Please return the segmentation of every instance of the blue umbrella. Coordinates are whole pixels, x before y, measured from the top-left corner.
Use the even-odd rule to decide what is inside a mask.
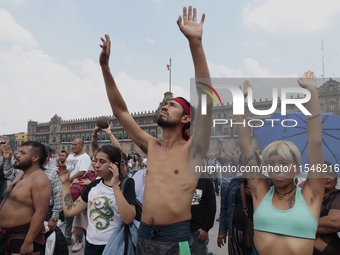
[[[281,115],[281,113],[277,113],[270,118],[271,121],[265,121],[263,126],[254,129],[254,133],[259,143],[262,150],[269,144],[277,140],[290,141],[294,143],[298,148],[301,154],[301,163],[303,167],[307,162],[307,156],[308,143],[307,130],[307,121],[306,117],[303,113],[299,112],[287,111],[286,115]],[[324,160],[329,161],[334,166],[338,167],[334,170],[339,170],[340,156],[340,118],[332,113],[321,113],[322,133],[322,141]],[[286,127],[288,126],[296,126],[294,127]],[[339,171],[337,174],[340,175]],[[283,125],[281,124],[283,120]]]

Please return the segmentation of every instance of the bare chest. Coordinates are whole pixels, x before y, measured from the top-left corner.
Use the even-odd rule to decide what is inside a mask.
[[[32,181],[28,179],[23,179],[23,180],[16,182],[15,182],[6,189],[5,194],[5,199],[6,197],[9,202],[14,202],[19,203],[23,205],[32,205],[33,202],[31,189]]]

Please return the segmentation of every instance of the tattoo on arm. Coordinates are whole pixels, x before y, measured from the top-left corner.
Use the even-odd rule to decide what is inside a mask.
[[[74,209],[77,205],[78,202],[79,204],[80,200],[78,197],[75,202],[74,200],[73,207]]]
[[[287,198],[287,202],[289,207],[290,208],[294,207],[295,203],[295,196],[296,192],[294,192],[292,198],[291,196],[288,200]]]
[[[92,148],[98,148],[98,143],[93,141],[91,144]]]
[[[67,193],[64,198],[64,201],[66,206],[68,210],[70,209],[73,203],[71,194],[69,193]]]
[[[256,161],[255,155],[254,151],[253,154],[249,157],[247,158],[245,155],[245,159],[243,163],[245,164],[243,165],[249,165],[249,163],[251,160],[255,160]]]
[[[256,160],[255,153],[253,152],[251,156],[247,157],[246,155],[244,159],[241,159],[241,164],[244,166],[248,166],[250,167],[250,171],[245,173],[247,178],[255,179],[259,172],[259,167]],[[255,161],[256,162],[251,162],[251,161]]]

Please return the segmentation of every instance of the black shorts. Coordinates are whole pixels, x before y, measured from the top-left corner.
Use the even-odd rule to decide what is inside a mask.
[[[13,239],[10,241],[9,248],[10,252],[13,253],[20,253],[21,246],[22,246],[25,240],[23,239]],[[43,251],[43,248],[44,246],[35,242],[33,242],[33,252],[39,252]]]

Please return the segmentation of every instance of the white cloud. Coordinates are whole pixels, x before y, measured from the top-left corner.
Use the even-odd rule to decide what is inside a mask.
[[[340,1],[336,0],[321,1],[315,0],[298,0],[300,1],[292,0],[281,1],[273,0],[264,0],[260,6],[253,7],[249,5],[244,9],[242,15],[243,21],[248,28],[252,30],[260,29],[272,34],[284,33],[285,34],[299,34],[297,33],[308,34],[323,30],[331,25],[331,18],[340,12]]]
[[[244,58],[244,60],[243,60],[246,72],[250,77],[259,78],[291,78],[300,77],[296,74],[292,73],[287,75],[283,75],[275,74],[271,73],[266,67],[261,67],[259,63],[255,60],[252,58]]]
[[[223,65],[217,65],[208,61],[208,63],[210,74],[212,78],[240,78],[245,77],[245,75],[242,70],[238,69],[230,68]]]
[[[246,58],[242,61],[244,62],[245,69],[250,76],[253,77],[273,77],[273,76],[266,67],[261,67],[257,61],[251,58]]]
[[[3,9],[0,9],[0,41],[6,41],[12,43],[16,43],[21,45],[24,47],[33,48],[38,46],[38,43],[34,38],[31,33],[16,23],[14,19],[9,12]]]
[[[296,74],[292,73],[293,74],[283,75],[285,76],[271,73],[268,68],[260,66],[260,64],[254,59],[249,57],[243,59],[244,69],[238,69],[230,68],[226,66],[222,65],[217,65],[208,61],[208,63],[210,74],[212,78],[247,78],[251,77],[258,78],[272,78],[279,77],[277,78],[286,77],[300,77]]]
[[[26,50],[19,45],[15,45],[10,49],[0,48],[0,86],[2,107],[0,122],[0,134],[12,133],[26,131],[27,127],[27,121],[32,120],[40,122],[48,122],[56,113],[65,120],[106,115],[112,115],[112,111],[108,101],[100,66],[90,59],[81,60],[77,59],[70,63],[77,70],[73,70],[56,62],[48,55],[38,49]],[[151,111],[157,109],[164,96],[164,91],[168,91],[168,82],[154,84],[147,80],[138,80],[124,72],[119,72],[114,75],[117,84],[131,112]],[[189,93],[179,86],[173,84],[172,89],[175,95],[190,98]]]
[[[151,44],[155,44],[155,41],[152,39],[148,37],[144,39]]]

